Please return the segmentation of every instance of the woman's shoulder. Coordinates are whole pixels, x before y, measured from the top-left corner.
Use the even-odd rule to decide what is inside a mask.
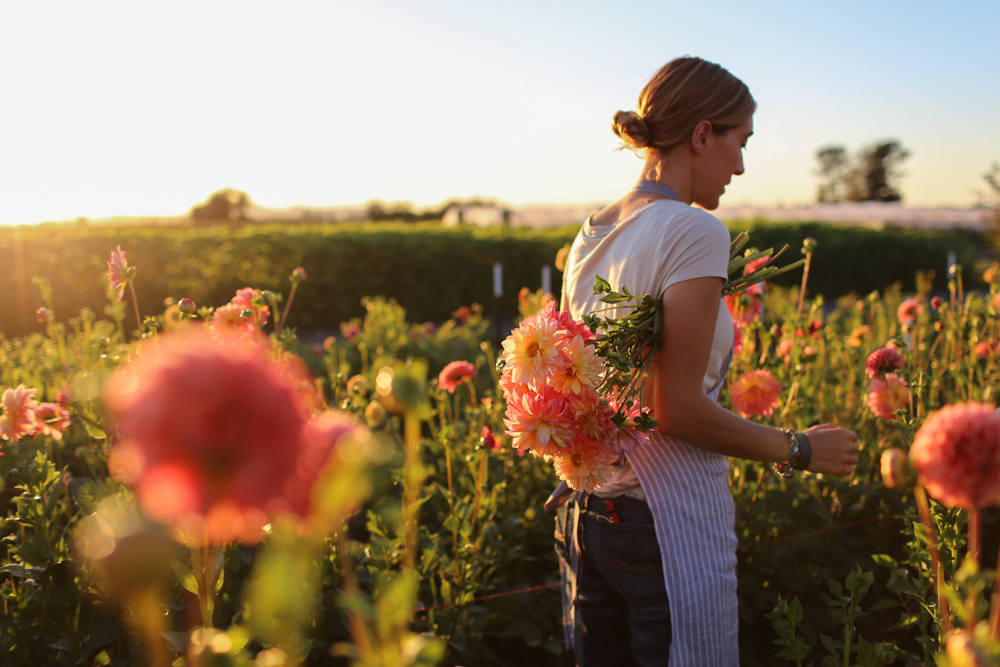
[[[704,236],[714,240],[724,240],[728,244],[730,236],[729,231],[725,224],[709,211],[680,202],[669,200],[660,200],[648,206],[643,217],[646,224],[655,226],[666,235],[677,237]]]

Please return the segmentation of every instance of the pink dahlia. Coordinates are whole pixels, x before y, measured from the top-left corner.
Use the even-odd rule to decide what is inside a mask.
[[[481,431],[481,436],[480,441],[483,447],[490,450],[495,450],[501,448],[493,432],[486,426],[484,426]]]
[[[904,359],[898,349],[893,347],[883,347],[873,352],[868,358],[866,362],[866,372],[869,378],[873,378],[893,370],[901,370],[904,365]]]
[[[897,310],[897,318],[901,324],[910,324],[915,321],[921,310],[919,301],[914,298],[903,301]]]
[[[225,332],[212,335],[198,328],[150,340],[133,360],[114,375],[105,386],[105,402],[116,419],[121,437],[109,456],[109,468],[117,478],[134,486],[141,505],[148,515],[174,527],[180,539],[190,544],[227,542],[237,538],[250,543],[259,540],[269,515],[294,505],[287,490],[297,484],[307,411],[300,399],[301,378],[290,374],[291,363],[281,369],[270,359],[266,345],[243,335]]]
[[[580,435],[570,442],[566,448],[559,451],[553,456],[553,463],[559,478],[566,481],[571,488],[591,492],[605,483],[615,472],[614,464],[620,456],[613,448]]]
[[[125,256],[125,252],[121,250],[120,244],[116,250],[112,251],[109,259],[107,263],[109,285],[111,290],[119,289],[117,300],[122,301],[124,290],[130,279],[129,268]]]
[[[257,330],[251,318],[246,318],[242,316],[243,309],[238,305],[233,303],[229,303],[216,309],[210,322],[211,329],[215,332],[226,332],[239,331],[253,333]]]
[[[252,314],[250,319],[256,328],[262,328],[267,322],[270,315],[270,311],[267,305],[254,303],[260,296],[259,292],[252,288],[247,287],[237,291],[231,303],[241,308],[241,310],[249,310]]]
[[[347,322],[342,322],[339,326],[342,333],[348,341],[353,341],[360,335],[361,331],[360,327],[356,324]]]
[[[786,360],[790,357],[794,344],[793,338],[783,338],[778,344],[775,351],[776,356]]]
[[[772,415],[775,407],[779,406],[780,385],[770,372],[764,369],[758,369],[744,374],[733,383],[730,390],[733,405],[742,416],[746,418],[758,415]]]
[[[511,369],[513,382],[530,385],[535,387],[545,384],[550,375],[562,368],[565,362],[558,346],[559,337],[554,320],[543,318],[531,318],[523,323],[502,342],[506,366]]]
[[[906,382],[893,373],[887,373],[883,378],[875,378],[870,381],[867,404],[874,414],[883,419],[892,420],[896,418],[895,410],[908,408],[910,401],[910,392]]]
[[[742,325],[748,324],[756,319],[763,313],[763,287],[759,282],[742,293],[725,297],[726,305],[734,319]]]
[[[932,413],[917,432],[910,450],[910,456],[929,493],[946,505],[971,509],[995,504],[1000,493],[1000,413],[991,405],[980,403],[959,403],[946,406]]]
[[[733,319],[734,333],[733,356],[738,356],[743,346],[743,334],[741,326],[737,320]]]
[[[34,410],[36,422],[36,433],[50,436],[57,441],[61,440],[65,431],[70,426],[69,411],[58,403],[40,403]]]
[[[567,446],[574,436],[574,425],[562,395],[548,387],[544,387],[539,394],[528,392],[522,396],[520,403],[508,403],[508,409],[504,421],[508,436],[512,438],[514,447],[519,450],[530,449],[536,456],[549,457],[561,449]]]
[[[615,410],[609,406],[607,402],[603,401],[597,391],[587,386],[580,393],[567,395],[567,400],[569,409],[573,416],[580,433],[594,440],[605,442],[616,440],[618,430],[612,420]]]
[[[0,398],[0,405],[2,409],[0,416],[0,439],[15,441],[34,434],[36,430],[37,422],[34,411],[38,404],[34,399],[37,389],[28,389],[22,384],[15,388],[9,388],[5,390]]]
[[[472,311],[469,307],[465,306],[461,306],[460,308],[453,312],[452,317],[456,319],[461,322],[466,322],[470,319],[472,315]]]
[[[596,387],[599,383],[604,370],[604,364],[601,358],[597,356],[593,346],[586,344],[582,336],[578,335],[569,340],[563,339],[560,343],[559,348],[563,356],[564,365],[551,376],[551,384],[562,394],[577,394],[587,387]]]
[[[457,388],[466,381],[475,377],[477,373],[474,365],[466,361],[453,361],[445,366],[438,376],[438,388],[443,389],[447,389],[449,393],[454,393]]]
[[[764,265],[770,260],[770,255],[766,255],[745,265],[744,270],[744,275],[748,275],[756,271]]]
[[[548,300],[536,314],[526,319],[531,321],[542,320],[554,322],[557,329],[571,339],[580,335],[585,343],[595,340],[596,335],[579,321],[574,319],[569,311],[558,311],[554,300]]]

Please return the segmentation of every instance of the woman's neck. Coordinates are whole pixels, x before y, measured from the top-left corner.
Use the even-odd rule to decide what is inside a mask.
[[[665,153],[650,153],[647,157],[642,173],[642,179],[659,182],[671,187],[677,195],[678,200],[690,205],[693,200],[693,180],[691,158],[679,150],[672,150]]]

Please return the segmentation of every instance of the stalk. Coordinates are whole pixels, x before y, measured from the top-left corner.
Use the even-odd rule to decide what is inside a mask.
[[[942,632],[943,637],[947,635],[951,629],[949,605],[944,594],[944,574],[929,508],[929,502],[923,484],[917,483],[914,488],[914,494],[924,527],[927,531],[927,537],[934,575],[935,594],[937,598]]]
[[[284,330],[285,323],[291,306],[297,289],[297,283],[293,281],[288,300],[282,314],[278,328],[279,332]]]
[[[416,409],[408,408],[404,414],[405,475],[404,498],[405,547],[403,569],[412,571],[415,567],[416,559],[418,530],[417,503],[419,487],[419,465],[420,429],[421,421]]]
[[[141,318],[137,304],[137,299],[133,284],[132,284],[131,279],[128,284],[132,297],[133,305],[139,331],[141,336],[143,332],[143,322]]]
[[[806,250],[806,256],[799,296],[797,311],[797,317],[801,318],[804,302],[808,278],[811,265],[812,254],[812,250]]]

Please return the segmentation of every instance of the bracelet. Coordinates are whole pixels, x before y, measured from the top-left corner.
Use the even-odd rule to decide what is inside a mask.
[[[808,467],[811,461],[811,444],[809,439],[804,432],[797,431],[795,433],[798,439],[800,450],[800,455],[796,467],[799,470],[807,470]]]
[[[782,478],[790,478],[793,474],[800,456],[800,451],[798,439],[794,431],[786,428],[779,428],[786,436],[789,442],[789,453],[787,461],[773,464],[775,473]]]

